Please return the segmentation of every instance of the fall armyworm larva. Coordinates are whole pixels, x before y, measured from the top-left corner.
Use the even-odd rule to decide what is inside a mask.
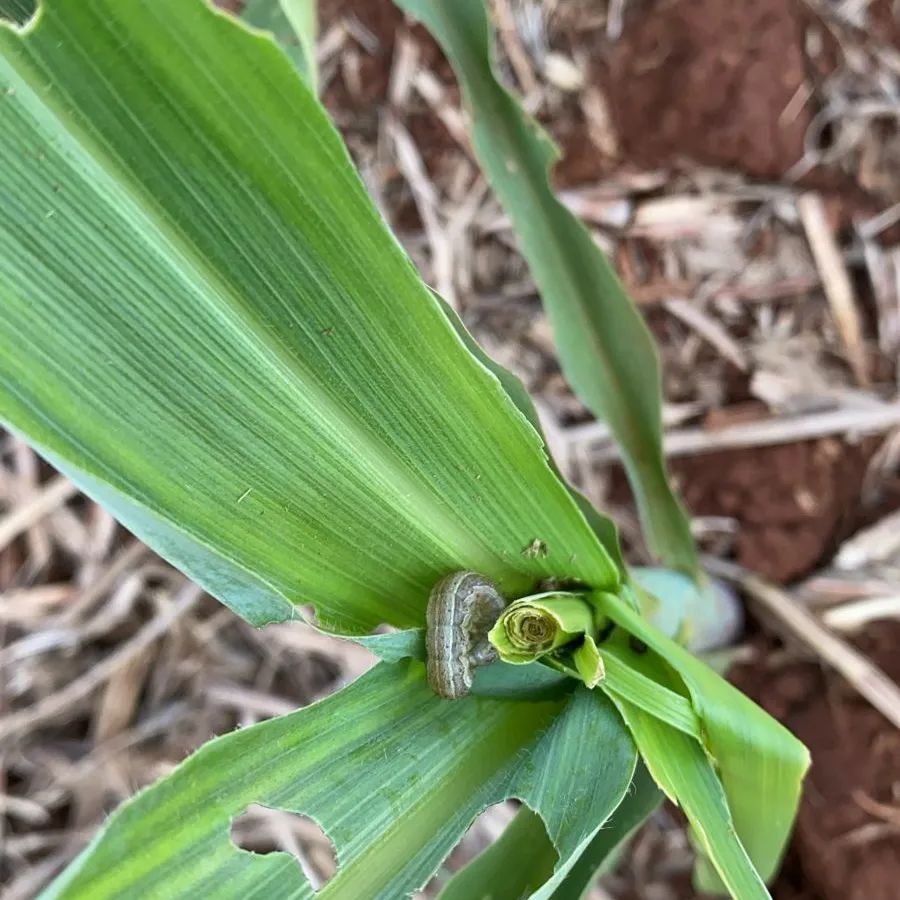
[[[450,699],[458,699],[468,694],[471,687],[475,668],[495,661],[499,655],[486,637],[507,603],[489,580],[473,572],[462,571],[447,576],[437,583],[430,594],[426,615],[427,678],[430,686],[438,695]]]

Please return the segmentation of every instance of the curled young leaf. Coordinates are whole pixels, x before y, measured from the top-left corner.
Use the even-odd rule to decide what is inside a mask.
[[[497,650],[501,659],[511,664],[525,664],[554,654],[548,661],[555,666],[563,669],[592,688],[602,679],[604,674],[603,663],[596,645],[597,619],[594,606],[580,595],[553,592],[523,598],[513,603],[503,611],[489,634],[489,640]]]
[[[516,664],[527,663],[571,642],[582,635],[593,631],[594,619],[592,607],[585,601],[572,595],[552,593],[523,598],[513,603],[501,614],[488,636],[504,661]]]

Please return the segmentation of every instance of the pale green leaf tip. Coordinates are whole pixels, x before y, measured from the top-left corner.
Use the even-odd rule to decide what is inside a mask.
[[[572,657],[575,667],[586,687],[593,689],[605,678],[605,668],[602,657],[592,634],[586,634],[583,643],[573,652]]]

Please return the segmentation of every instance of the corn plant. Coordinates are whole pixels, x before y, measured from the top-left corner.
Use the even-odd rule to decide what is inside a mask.
[[[792,824],[808,756],[800,742],[682,646],[691,616],[660,629],[670,597],[649,598],[622,560],[614,526],[565,483],[547,455],[536,414],[520,382],[482,353],[453,312],[424,284],[376,211],[317,98],[308,2],[249,3],[250,21],[288,35],[290,58],[271,38],[196,0],[44,0],[27,24],[0,26],[0,414],[7,424],[148,544],[253,625],[306,620],[300,605],[315,608],[314,627],[366,645],[382,660],[364,676],[317,704],[212,740],[169,775],[116,811],[88,847],[45,892],[55,898],[311,896],[314,892],[288,854],[250,854],[231,843],[229,825],[252,802],[312,816],[337,846],[338,873],[318,892],[324,897],[403,897],[427,882],[476,816],[494,802],[518,797],[522,808],[503,836],[444,886],[444,898],[579,897],[607,858],[666,795],[685,811],[698,852],[697,884],[741,899],[766,897]],[[549,313],[572,385],[619,437],[651,545],[664,564],[702,582],[684,513],[669,487],[661,454],[659,368],[646,329],[588,232],[555,200],[546,180],[552,148],[495,78],[486,16],[479,0],[400,0],[441,41],[465,91],[477,155],[513,222]]]

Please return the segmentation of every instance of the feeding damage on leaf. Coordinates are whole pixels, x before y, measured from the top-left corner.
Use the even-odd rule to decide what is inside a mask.
[[[535,538],[522,550],[522,555],[529,559],[542,559],[548,557],[549,549],[547,543],[539,538]]]

